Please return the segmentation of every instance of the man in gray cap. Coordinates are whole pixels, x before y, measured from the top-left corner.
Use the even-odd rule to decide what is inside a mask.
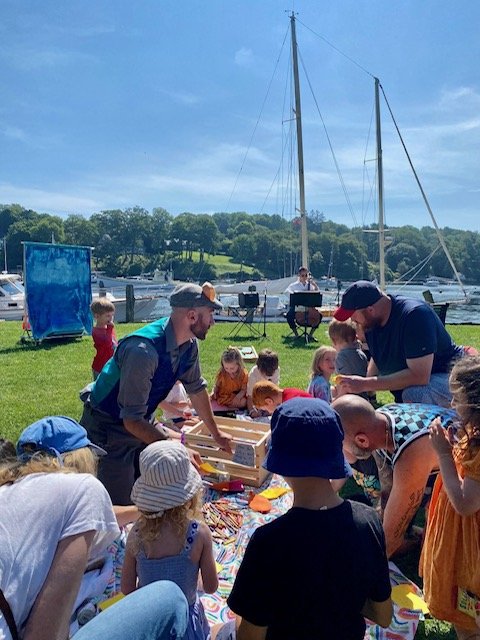
[[[207,390],[207,382],[201,375],[197,340],[204,340],[210,327],[214,324],[213,311],[222,307],[211,284],[206,282],[202,287],[195,284],[178,285],[170,296],[171,316],[151,323],[125,337],[120,341],[113,357],[108,361],[91,387],[80,422],[87,430],[92,441],[105,449],[109,454],[99,461],[98,477],[106,487],[114,504],[122,505],[131,504],[130,493],[138,472],[138,461],[140,453],[147,444],[176,435],[172,431],[156,422],[154,416],[157,406],[167,395],[178,379],[183,383],[190,397],[193,407],[209,429],[215,441],[222,449],[230,451],[230,436],[220,431],[215,423]],[[199,465],[200,460],[198,454],[191,452],[192,463]]]

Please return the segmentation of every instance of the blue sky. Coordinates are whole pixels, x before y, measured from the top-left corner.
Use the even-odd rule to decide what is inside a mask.
[[[288,40],[279,54],[289,26],[287,3],[277,0],[99,0],[35,1],[1,0],[0,13],[0,201],[65,216],[133,206],[163,207],[171,213],[237,211],[293,214],[284,207],[275,175],[279,172],[282,152],[282,120],[289,120],[283,105],[287,73]],[[373,206],[366,207],[368,187],[364,179],[364,158],[372,181],[374,150],[366,147],[373,102],[373,78],[328,45],[325,39],[380,79],[440,226],[479,230],[480,174],[480,3],[475,0],[338,0],[329,3],[316,0],[296,0],[293,7],[298,14],[297,32],[300,54],[327,128],[354,209],[354,218],[348,210],[305,75],[301,77],[305,152],[306,208],[322,211],[327,218],[349,225],[374,222]],[[425,226],[431,224],[384,108],[383,143],[387,224]],[[272,86],[260,120],[258,118],[270,81]],[[278,57],[278,73],[272,77]]]

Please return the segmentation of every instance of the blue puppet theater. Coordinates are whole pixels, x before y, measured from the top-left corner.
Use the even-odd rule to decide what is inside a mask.
[[[90,308],[92,298],[91,281],[91,247],[29,242],[24,242],[24,279],[28,316],[33,338],[38,341],[50,338],[78,336],[92,332],[92,319]]]

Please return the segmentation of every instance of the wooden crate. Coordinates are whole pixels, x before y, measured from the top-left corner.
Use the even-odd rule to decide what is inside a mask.
[[[269,474],[261,465],[265,457],[267,449],[267,444],[270,434],[270,426],[267,424],[216,416],[215,421],[221,431],[232,435],[232,445],[233,455],[219,449],[203,421],[185,431],[186,445],[199,453],[204,461],[215,467],[222,463],[232,479],[239,479],[245,484],[258,487],[263,483]]]

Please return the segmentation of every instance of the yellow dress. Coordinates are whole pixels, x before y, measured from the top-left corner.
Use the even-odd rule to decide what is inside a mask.
[[[424,581],[424,596],[432,615],[441,620],[446,620],[466,630],[478,630],[474,619],[456,609],[457,587],[461,587],[473,593],[480,599],[480,510],[469,516],[461,516],[454,509],[445,491],[441,474],[435,483],[430,504],[425,539],[420,560],[420,572]],[[480,482],[480,449],[473,452],[462,450],[460,442],[453,450],[457,472],[461,478],[467,477]]]
[[[218,373],[215,384],[213,396],[217,403],[229,408],[236,394],[243,389],[246,393],[248,378],[248,373],[246,369],[240,369],[237,375],[233,378],[223,370]]]

